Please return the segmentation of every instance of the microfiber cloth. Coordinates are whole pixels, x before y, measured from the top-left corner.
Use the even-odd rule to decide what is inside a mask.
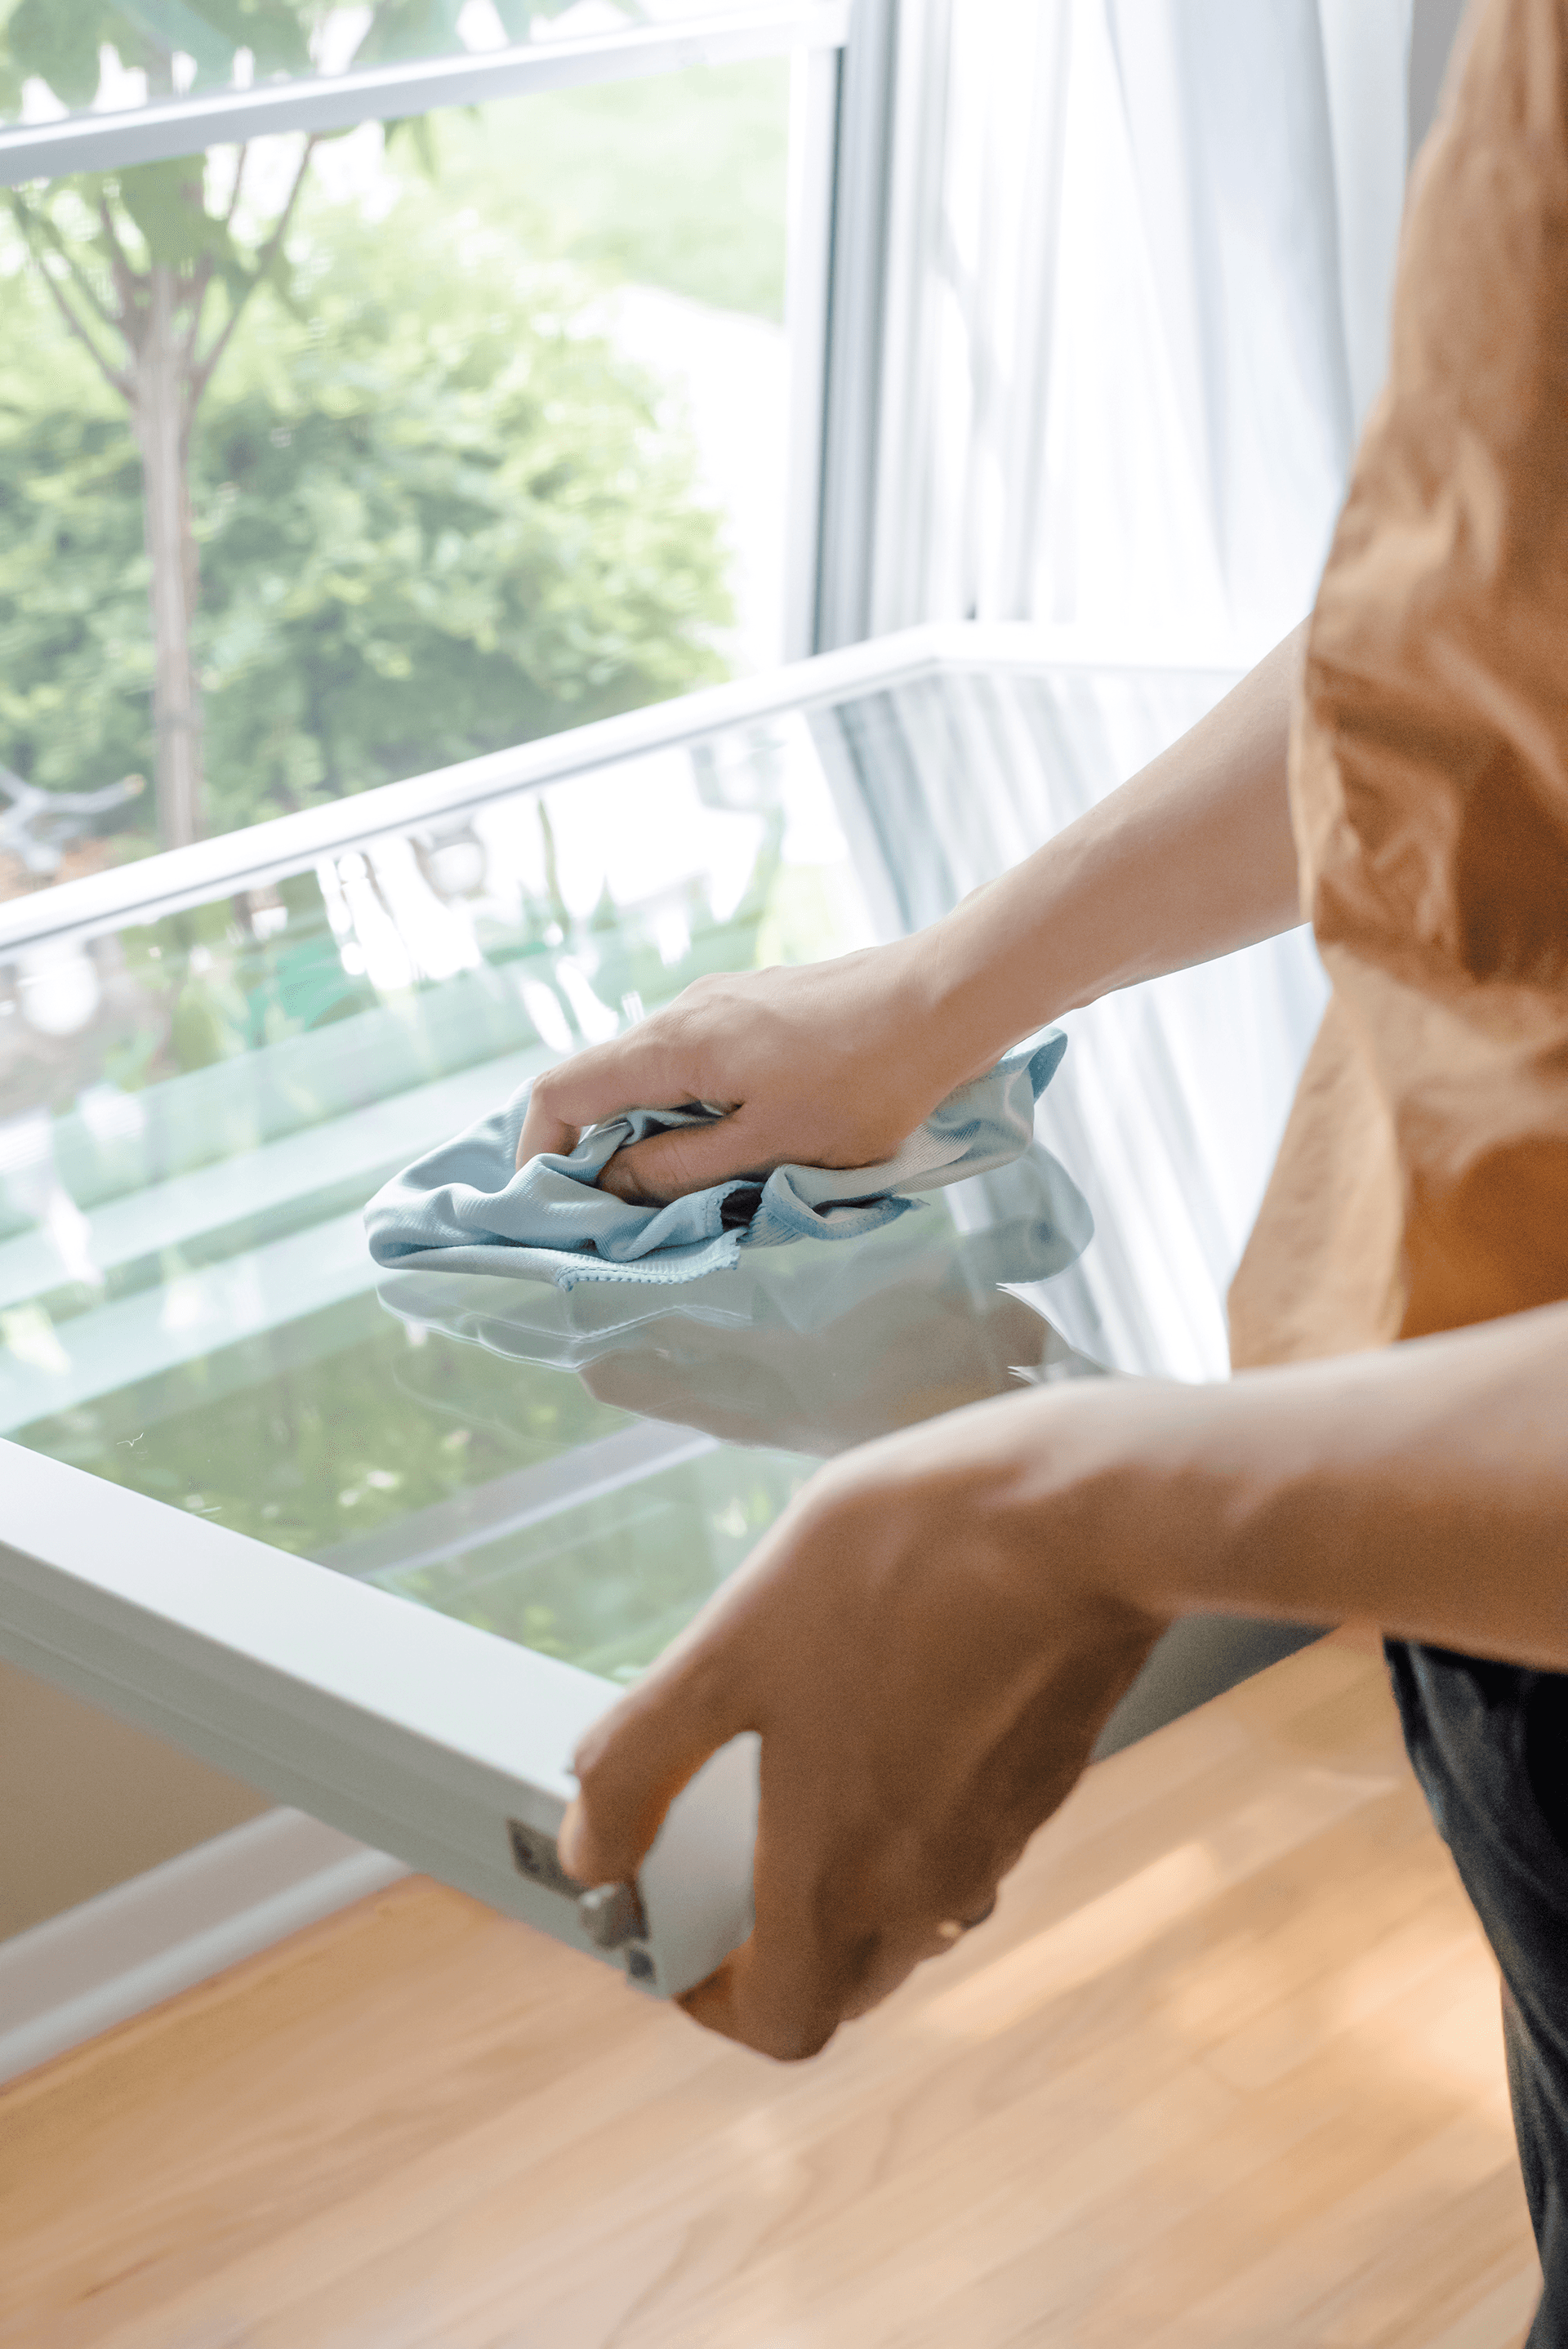
[[[523,1085],[502,1107],[434,1150],[383,1187],[364,1212],[371,1255],[384,1268],[483,1272],[552,1281],[566,1290],[582,1282],[682,1283],[736,1265],[741,1247],[776,1246],[804,1236],[849,1238],[883,1226],[920,1204],[907,1195],[987,1173],[1019,1158],[1032,1141],[1035,1103],[1060,1062],[1068,1039],[1056,1030],[946,1098],[891,1160],[878,1166],[837,1171],[787,1164],[767,1175],[732,1179],[661,1207],[632,1206],[596,1187],[597,1175],[618,1149],[673,1128],[712,1123],[721,1113],[701,1103],[676,1109],[634,1109],[588,1130],[570,1154],[542,1154],[517,1169],[514,1161],[531,1088]]]

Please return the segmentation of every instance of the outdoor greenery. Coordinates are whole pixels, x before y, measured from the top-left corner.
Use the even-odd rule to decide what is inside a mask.
[[[724,519],[710,509],[679,400],[615,347],[613,294],[628,282],[777,321],[782,316],[788,64],[779,61],[568,92],[310,144],[299,138],[22,192],[0,215],[0,767],[48,792],[92,791],[133,772],[153,779],[126,847],[224,829],[680,691],[719,675],[731,609]],[[452,879],[452,858],[485,861],[478,838],[417,841],[428,887],[471,920],[486,968],[381,995],[337,934],[315,870],[140,924],[89,947],[94,1008],[78,1028],[9,1019],[0,1059],[0,1114],[53,1112],[48,1176],[73,1215],[130,1201],[499,1054],[544,1050],[532,1012],[573,1013],[563,954],[614,1003],[661,1000],[701,970],[797,951],[831,924],[810,874],[779,874],[781,813],[767,807],[748,885],[720,919],[694,879],[682,903],[686,946],[655,936],[646,905],[572,916],[562,896],[542,802],[543,894]],[[24,1444],[299,1555],[319,1555],[626,1424],[574,1378],[408,1330],[365,1293],[190,1355],[14,1432]],[[778,1513],[808,1468],[785,1454],[728,1452],[669,1471],[492,1546],[387,1578],[415,1601],[622,1678],[645,1664]],[[206,83],[224,81],[247,47],[259,72],[303,70],[326,5],[284,0],[0,0],[0,117],[35,74],[69,106],[91,100],[103,43],[169,89],[176,39]],[[354,1170],[240,1206],[208,1180],[206,1216],[99,1275],[82,1264],[0,1317],[0,1345],[47,1370],[102,1312],[123,1319],[222,1269],[354,1218],[378,1174]],[[458,0],[382,0],[356,11],[360,60],[455,47]],[[33,1230],[42,1192],[0,1182],[0,1242]],[[495,0],[512,37],[561,5]]]
[[[529,243],[616,279],[662,288],[714,305],[783,323],[785,297],[785,219],[789,66],[780,59],[562,91],[469,113],[435,116],[435,183],[444,201],[470,204],[481,217],[530,220]]]
[[[678,403],[616,350],[600,311],[605,291],[626,277],[775,317],[781,311],[787,67],[764,64],[559,94],[356,135],[357,173],[337,165],[333,144],[295,140],[20,192],[0,248],[0,766],[48,791],[89,791],[136,771],[155,777],[158,836],[166,843],[365,787],[687,688],[724,673],[718,644],[732,617],[722,521],[706,503]],[[0,0],[0,78],[28,70],[78,104],[102,40],[169,78],[147,28],[169,11]],[[240,42],[273,68],[297,69],[320,9],[302,0],[202,0],[207,78],[225,78]],[[359,58],[454,46],[455,10],[435,0],[385,0],[366,16]]]
[[[297,1555],[322,1557],[355,1572],[354,1539],[626,1426],[626,1416],[595,1402],[571,1372],[497,1358],[438,1334],[419,1342],[372,1298],[363,1298],[134,1384],[86,1407],[17,1432],[26,1445]],[[630,1679],[654,1660],[785,1506],[814,1464],[784,1454],[731,1449],[653,1475],[483,1546],[375,1578],[415,1602],[612,1678]]]
[[[202,694],[209,827],[222,830],[676,692],[723,673],[710,637],[729,617],[717,520],[699,500],[684,437],[656,423],[653,390],[598,337],[573,332],[561,309],[572,292],[535,272],[535,307],[520,315],[508,256],[475,233],[460,270],[449,267],[439,220],[414,219],[394,238],[347,212],[315,253],[306,316],[274,306],[237,340],[194,443],[191,504],[202,585],[191,632]],[[52,382],[39,386],[9,334],[0,382],[0,759],[34,782],[77,790],[151,765],[152,649],[135,445],[74,352],[59,351]],[[36,292],[12,280],[14,308]]]

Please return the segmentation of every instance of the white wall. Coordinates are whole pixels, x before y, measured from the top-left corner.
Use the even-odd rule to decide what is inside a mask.
[[[0,1938],[8,1938],[269,1809],[270,1800],[180,1752],[6,1664],[0,1663]]]

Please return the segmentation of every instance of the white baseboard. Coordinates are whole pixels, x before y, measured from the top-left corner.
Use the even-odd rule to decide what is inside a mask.
[[[402,1864],[295,1810],[278,1807],[0,1944],[0,2083],[12,2078],[199,1982],[408,1873]]]

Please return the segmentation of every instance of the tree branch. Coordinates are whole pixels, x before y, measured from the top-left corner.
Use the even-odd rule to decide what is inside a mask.
[[[242,182],[250,150],[249,142],[241,145],[236,158],[234,180],[228,206],[223,217],[224,229],[232,227],[239,203]]]
[[[110,250],[112,262],[117,270],[134,281],[138,278],[139,274],[130,261],[119,238],[106,195],[100,191],[97,209],[106,241]]]
[[[190,413],[192,417],[252,296],[265,277],[282,246],[305,179],[317,139],[314,134],[307,139],[284,208],[244,288],[237,296],[231,294],[231,315],[205,357],[192,369]]]
[[[132,399],[132,388],[129,376],[116,371],[103,355],[87,326],[71,307],[59,284],[44,264],[40,255],[39,274],[69,333],[88,352],[110,388],[129,402]],[[28,208],[13,195],[10,200],[12,208],[21,222],[26,235],[30,215]]]
[[[98,211],[106,243],[109,251],[111,269],[122,304],[123,326],[128,340],[131,338],[131,322],[138,316],[139,306],[137,296],[142,281],[127,254],[119,236],[106,196],[99,193]]]
[[[196,375],[195,356],[206,295],[211,285],[215,264],[210,253],[201,256],[181,295],[191,309],[191,321],[181,353],[181,367],[191,382],[194,385]],[[201,392],[198,388],[193,396],[199,398]]]
[[[12,209],[23,225],[25,238],[31,242],[30,231],[38,233],[64,263],[77,290],[92,312],[112,331],[119,331],[119,321],[102,302],[46,210],[35,210],[12,191]]]
[[[90,333],[72,310],[57,283],[46,269],[39,272],[67,327],[88,352],[110,388],[129,402],[133,397],[131,382],[128,375],[114,368],[98,349]]]

